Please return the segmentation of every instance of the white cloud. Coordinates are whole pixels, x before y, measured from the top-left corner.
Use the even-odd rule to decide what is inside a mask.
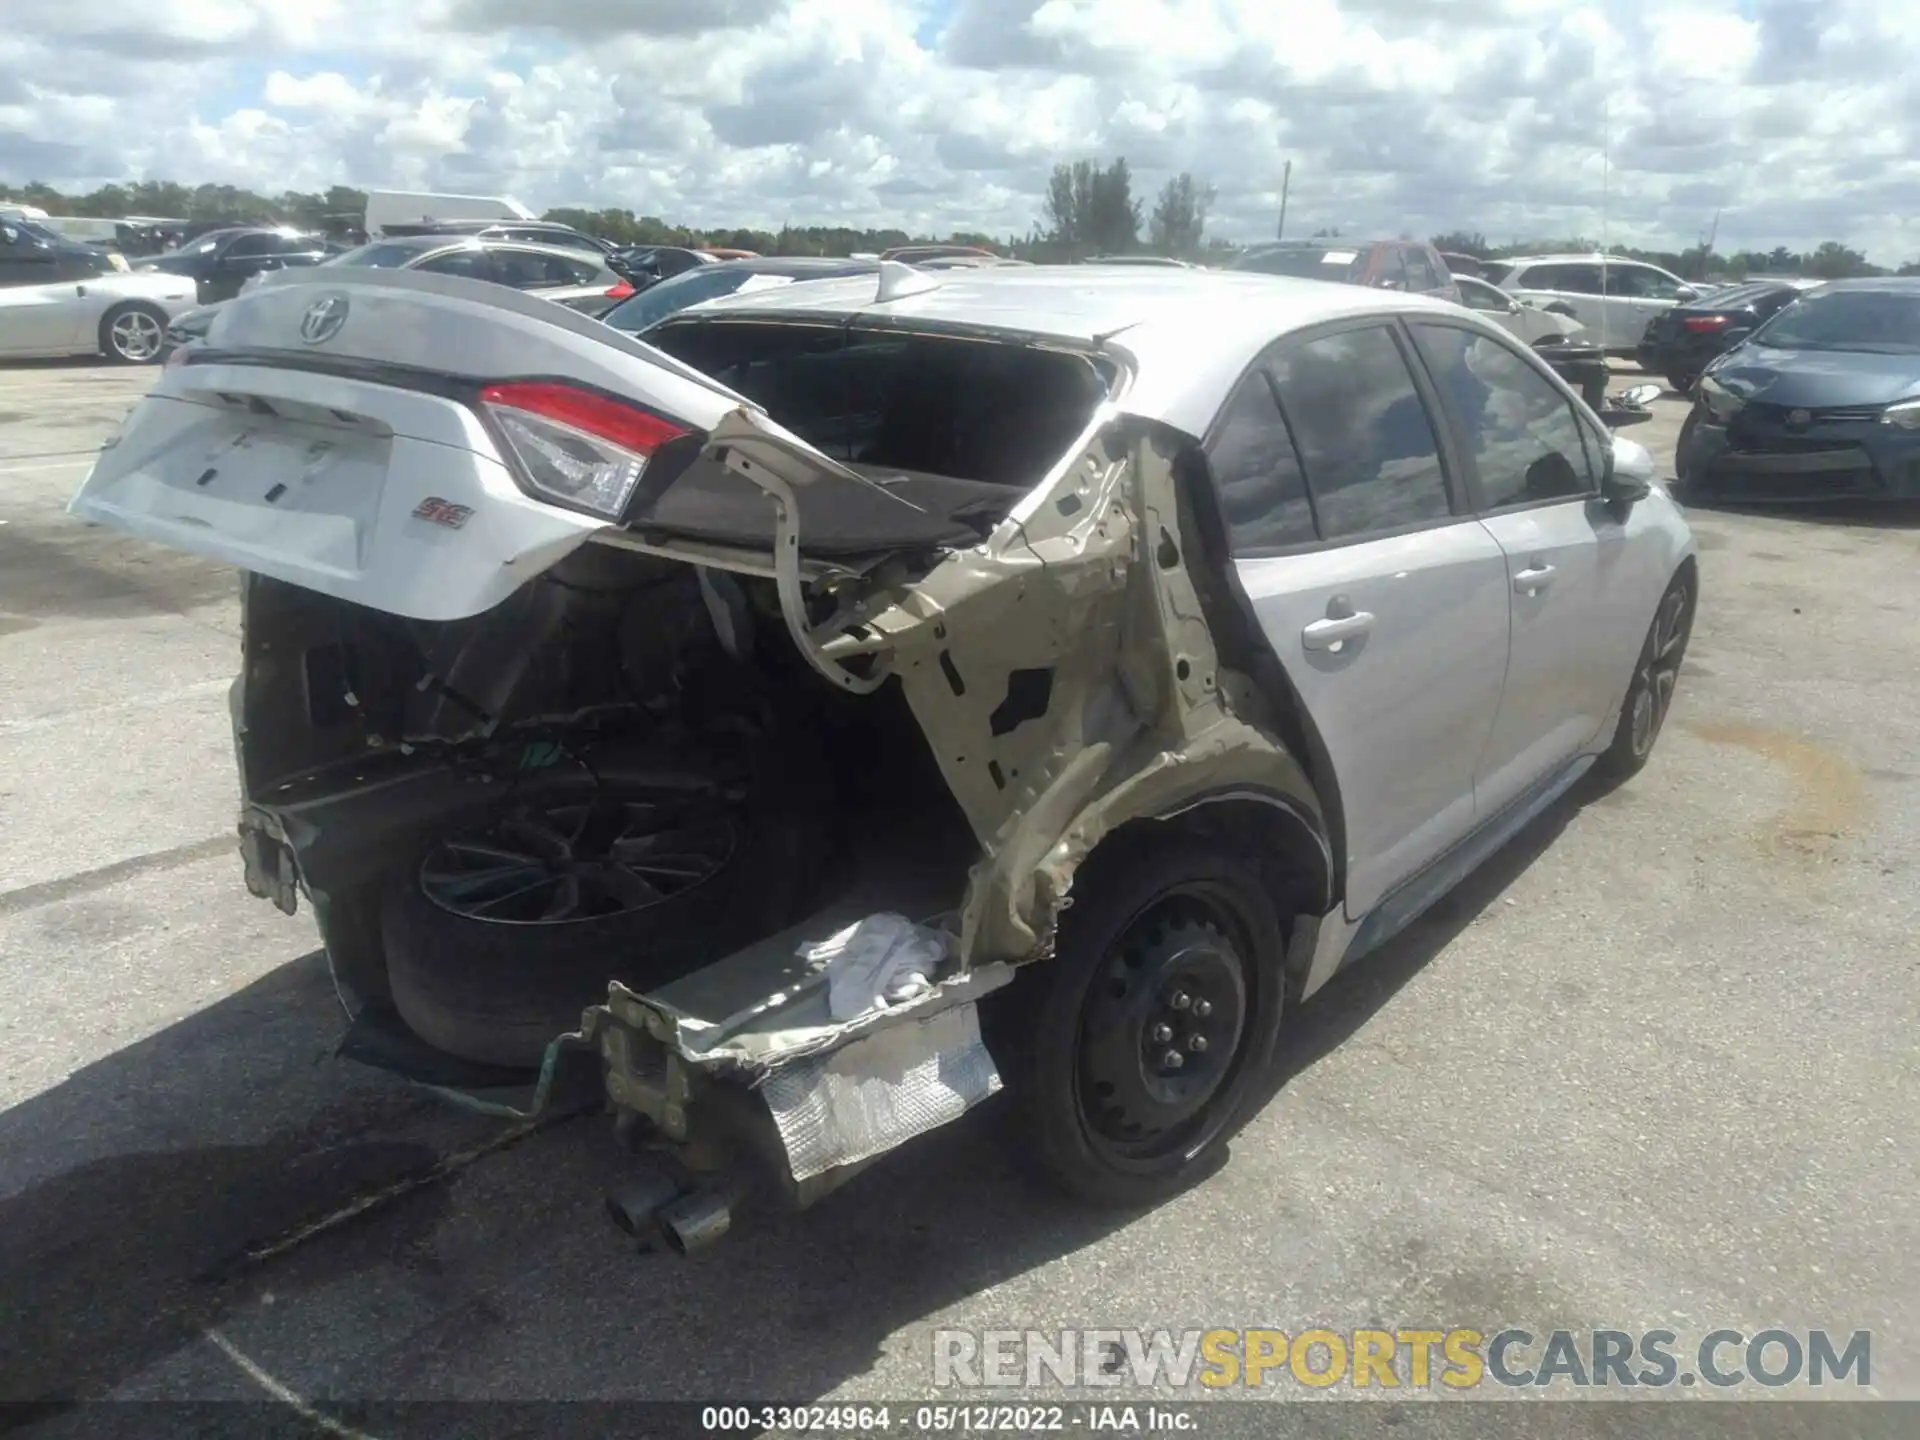
[[[1693,241],[1720,206],[1722,247],[1843,239],[1888,262],[1920,256],[1920,97],[1906,79],[1920,67],[1920,9],[1907,0],[1197,0],[507,0],[416,0],[401,28],[386,0],[173,0],[163,7],[85,0],[36,7],[16,0],[0,43],[0,180],[75,188],[134,177],[315,189],[334,183],[499,189],[534,204],[612,204],[699,224],[890,223],[912,230],[1026,231],[1055,160],[1126,154],[1147,197],[1167,173],[1188,168],[1217,186],[1216,232],[1244,239],[1270,233],[1283,160],[1295,162],[1288,225],[1402,233],[1476,228],[1494,239],[1600,232],[1603,132],[1611,135],[1608,231],[1622,241],[1677,246]]]

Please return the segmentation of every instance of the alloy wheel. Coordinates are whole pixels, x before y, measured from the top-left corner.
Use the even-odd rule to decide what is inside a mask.
[[[109,329],[110,341],[117,355],[130,362],[143,363],[152,360],[159,352],[164,338],[162,326],[150,315],[141,311],[131,311],[116,318]]]
[[[1653,622],[1645,655],[1636,680],[1632,705],[1631,740],[1634,755],[1648,755],[1659,734],[1669,710],[1690,630],[1692,596],[1686,586],[1677,584],[1667,592]]]
[[[477,833],[444,839],[427,854],[418,876],[423,895],[455,915],[495,924],[554,925],[643,910],[691,890],[717,873],[733,855],[737,836],[732,820],[707,802],[678,799],[593,799],[514,809]]]

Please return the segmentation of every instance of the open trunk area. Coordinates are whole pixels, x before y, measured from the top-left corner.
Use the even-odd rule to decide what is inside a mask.
[[[617,980],[640,994],[671,987],[679,1005],[719,1020],[808,979],[794,947],[879,910],[924,920],[959,906],[978,847],[897,687],[855,698],[819,679],[792,648],[769,583],[589,545],[477,618],[446,622],[411,621],[254,575],[245,584],[246,659],[234,710],[252,842],[292,858],[339,973],[362,998],[395,1004],[417,1036],[467,1062],[525,1068]]]

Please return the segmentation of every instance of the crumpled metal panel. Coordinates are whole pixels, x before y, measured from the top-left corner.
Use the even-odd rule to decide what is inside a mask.
[[[772,1069],[759,1089],[774,1118],[795,1182],[877,1155],[953,1120],[1001,1088],[1000,1076],[981,1036],[976,1004],[952,1007],[922,1022],[898,1025],[832,1051]]]

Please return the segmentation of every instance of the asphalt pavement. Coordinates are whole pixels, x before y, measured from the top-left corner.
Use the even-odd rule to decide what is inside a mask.
[[[68,520],[61,507],[149,374],[87,364],[0,367],[0,1206],[0,1400],[75,1393],[132,1399],[251,1400],[326,1417],[363,1400],[906,1399],[930,1395],[935,1329],[1460,1327],[1872,1330],[1874,1394],[1920,1399],[1920,1249],[1915,1022],[1920,1016],[1920,511],[1694,512],[1704,593],[1675,711],[1650,768],[1610,797],[1559,805],[1418,926],[1294,1015],[1282,1089],[1235,1143],[1230,1166],[1144,1216],[1089,1215],[1030,1187],[1005,1150],[1000,1101],[896,1154],[809,1213],[751,1218],[720,1248],[693,1262],[637,1254],[601,1211],[625,1159],[598,1117],[540,1132],[262,1265],[244,1261],[249,1247],[490,1138],[497,1126],[329,1056],[343,1018],[308,921],[248,897],[233,846],[234,779],[224,703],[239,644],[232,575]],[[1637,432],[1666,467],[1684,405],[1669,396]],[[1239,1400],[1378,1395],[1273,1382]],[[466,1433],[509,1434],[508,1412],[471,1408]],[[1428,1427],[1463,1436],[1491,1433],[1478,1409]],[[100,1433],[87,1416],[52,1414],[47,1433]],[[1598,1414],[1563,1433],[1635,1433]]]

